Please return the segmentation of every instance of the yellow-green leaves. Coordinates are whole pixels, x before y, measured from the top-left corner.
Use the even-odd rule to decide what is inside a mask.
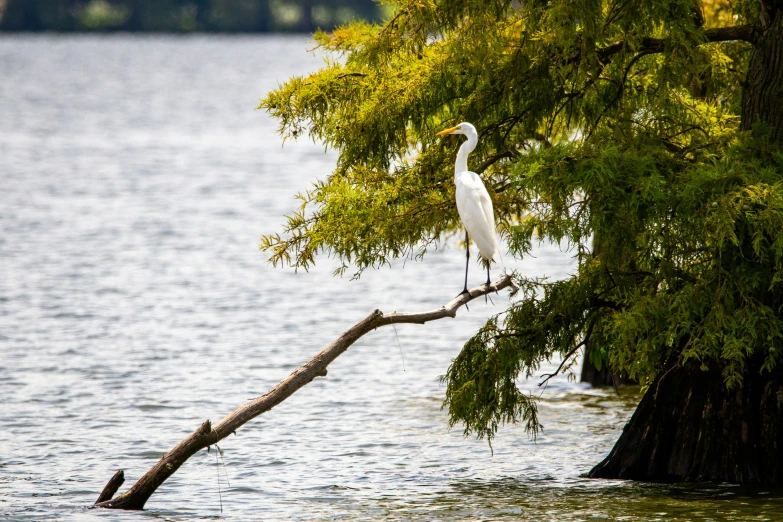
[[[534,434],[538,427],[534,402],[516,389],[515,378],[532,373],[544,359],[566,356],[590,342],[595,361],[646,383],[671,359],[720,363],[728,386],[740,384],[750,354],[764,353],[766,370],[773,368],[780,354],[783,265],[783,153],[766,143],[762,126],[751,135],[737,132],[748,43],[737,42],[708,43],[707,29],[743,20],[757,8],[752,1],[732,3],[685,0],[484,1],[480,0],[403,0],[391,3],[391,18],[381,27],[358,22],[315,37],[320,49],[329,52],[324,69],[289,81],[267,95],[260,105],[278,119],[284,138],[310,137],[339,152],[336,170],[301,197],[302,205],[290,215],[281,232],[264,236],[261,245],[273,263],[308,269],[320,252],[339,258],[341,270],[357,274],[401,256],[423,255],[433,240],[461,229],[454,202],[453,163],[458,141],[437,139],[434,132],[466,120],[475,124],[481,137],[468,165],[482,176],[494,201],[497,221],[513,256],[526,256],[537,240],[559,241],[572,248],[580,268],[570,279],[553,285],[536,273],[520,281],[524,290],[504,315],[491,320],[465,347],[448,372],[447,402],[452,422],[464,422],[467,431],[491,438],[500,423],[522,420]]]

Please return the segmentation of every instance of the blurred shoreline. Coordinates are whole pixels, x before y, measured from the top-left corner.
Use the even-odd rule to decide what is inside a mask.
[[[337,27],[359,19],[377,23],[388,17],[389,9],[370,0],[161,0],[152,2],[148,0],[0,0],[0,33],[99,33],[211,34],[313,33],[319,30],[330,31]]]

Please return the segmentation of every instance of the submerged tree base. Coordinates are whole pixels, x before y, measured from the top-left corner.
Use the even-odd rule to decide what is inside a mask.
[[[609,456],[589,472],[588,477],[674,482],[685,481],[721,481],[739,483],[783,483],[783,367],[761,374],[759,360],[751,360],[743,383],[727,391],[719,366],[713,363],[704,372],[694,360],[684,365],[674,365],[660,373],[642,399],[636,411]]]

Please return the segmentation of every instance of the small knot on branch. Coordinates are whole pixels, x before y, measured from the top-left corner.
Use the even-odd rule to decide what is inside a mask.
[[[211,423],[209,419],[206,419],[199,427],[194,434],[195,436],[200,437],[206,437],[214,433]]]

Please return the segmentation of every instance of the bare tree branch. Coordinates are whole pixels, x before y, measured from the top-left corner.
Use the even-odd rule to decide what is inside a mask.
[[[105,501],[110,500],[119,488],[123,484],[125,479],[123,470],[118,470],[105,486],[95,503],[98,504]]]
[[[117,509],[140,510],[159,486],[175,472],[189,458],[198,451],[218,442],[236,431],[247,422],[277,405],[318,376],[327,376],[327,366],[365,334],[381,326],[410,323],[420,324],[448,317],[454,318],[458,309],[475,298],[510,287],[513,295],[519,288],[509,275],[505,275],[501,280],[475,288],[458,296],[446,305],[436,309],[419,313],[384,313],[377,309],[345,332],[322,351],[292,373],[270,391],[235,410],[213,427],[208,419],[193,433],[182,441],[168,453],[127,491],[118,497],[110,499],[120,484],[105,498],[110,485],[122,471],[115,474],[95,505],[101,507]]]
[[[477,173],[482,173],[489,167],[495,163],[505,158],[515,158],[519,156],[519,152],[512,150],[508,150],[493,155],[487,158],[485,162],[478,168]]]
[[[351,72],[349,73],[344,73],[337,76],[336,79],[342,79],[348,77],[365,77],[368,75],[364,73],[355,72]]]
[[[537,385],[540,387],[547,383],[550,379],[559,374],[571,357],[583,346],[587,349],[588,344],[595,324],[595,320],[591,320],[581,342],[578,343],[569,353],[565,355],[562,361],[556,370],[556,371],[550,374],[543,374],[544,380]]]
[[[586,345],[584,340],[579,343],[565,356],[555,372],[548,374],[542,374],[541,377],[545,378],[537,385],[540,387],[547,383],[550,379],[558,375],[565,365],[570,359],[581,347]]]

